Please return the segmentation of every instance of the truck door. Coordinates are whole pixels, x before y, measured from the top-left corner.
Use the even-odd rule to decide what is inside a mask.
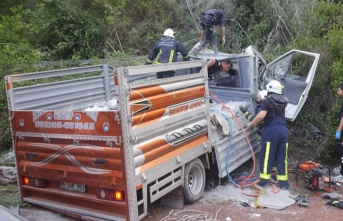
[[[286,116],[287,120],[294,121],[304,104],[306,100],[314,78],[320,55],[316,53],[309,52],[297,50],[292,50],[287,53],[281,56],[272,62],[268,64],[262,74],[263,83],[261,88],[263,88],[272,80],[278,80],[284,86],[283,91],[289,102],[286,108]]]

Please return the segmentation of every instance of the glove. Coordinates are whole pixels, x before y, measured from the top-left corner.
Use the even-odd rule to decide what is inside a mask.
[[[222,47],[224,47],[226,41],[224,36],[222,39]]]
[[[239,105],[239,108],[242,113],[248,112],[247,111],[247,107],[246,106],[244,107],[241,105]]]
[[[326,205],[329,205],[337,207],[341,209],[343,209],[343,201],[333,200],[331,200],[327,202]]]
[[[189,61],[190,59],[191,58],[187,55],[186,57],[183,57],[183,61]]]
[[[339,140],[341,139],[341,131],[337,130],[335,136],[336,139]]]
[[[295,200],[298,205],[299,206],[303,207],[307,207],[309,202],[311,201],[306,197],[301,195],[296,195],[294,196],[290,195],[289,197]]]

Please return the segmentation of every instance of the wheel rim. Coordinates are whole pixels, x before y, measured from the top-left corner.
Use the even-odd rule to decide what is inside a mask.
[[[194,165],[189,172],[188,177],[188,183],[189,189],[192,194],[196,195],[200,193],[204,184],[204,176],[202,172],[202,170],[199,165]]]

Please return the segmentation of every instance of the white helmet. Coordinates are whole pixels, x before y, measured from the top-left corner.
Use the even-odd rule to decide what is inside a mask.
[[[282,88],[284,87],[280,82],[276,80],[274,80],[270,81],[266,86],[267,90],[267,92],[278,94],[282,94]]]
[[[163,36],[174,38],[174,31],[171,29],[169,28],[165,30],[163,34]]]
[[[263,100],[267,98],[267,92],[268,94],[267,90],[263,90],[259,92],[259,97],[260,95],[261,100]]]

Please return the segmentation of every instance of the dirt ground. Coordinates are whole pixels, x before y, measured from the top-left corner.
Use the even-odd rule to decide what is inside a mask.
[[[292,194],[302,194],[308,197],[310,200],[308,207],[301,207],[296,204],[294,204],[283,209],[257,208],[250,205],[248,206],[236,199],[230,199],[224,196],[229,194],[225,191],[232,189],[233,187],[227,184],[221,188],[218,187],[212,190],[207,190],[202,199],[194,204],[189,205],[185,205],[184,209],[173,209],[159,206],[158,203],[154,204],[150,209],[150,214],[142,221],[159,220],[164,221],[177,220],[204,220],[219,221],[252,220],[275,221],[313,220],[342,220],[343,212],[342,210],[336,207],[325,205],[328,200],[324,199],[319,195],[323,192],[316,193],[311,190],[309,190],[299,187],[291,186],[289,192]],[[333,188],[332,192],[343,194],[342,188],[334,190]],[[221,196],[213,198],[213,195],[209,194],[212,191],[216,192]],[[251,204],[254,203],[247,201]]]
[[[209,221],[237,221],[247,220],[280,221],[309,220],[326,220],[335,221],[342,220],[343,210],[333,206],[327,205],[328,199],[323,199],[320,195],[326,191],[316,192],[308,188],[304,187],[302,182],[299,178],[299,186],[296,185],[294,176],[290,175],[290,188],[286,193],[292,195],[300,194],[306,196],[310,201],[307,207],[300,207],[295,203],[286,207],[283,209],[257,208],[253,205],[257,198],[248,196],[242,193],[247,193],[247,191],[236,187],[222,179],[220,183],[212,184],[212,187],[207,187],[203,196],[199,201],[193,204],[185,205],[183,209],[176,209],[160,205],[160,201],[150,204],[148,209],[149,213],[143,220],[144,221],[196,221],[200,220]],[[44,221],[48,220],[65,221],[74,221],[74,219],[56,214],[37,207],[25,208],[20,209],[20,215],[31,221]],[[343,187],[333,188],[329,189],[333,192],[343,195]],[[274,198],[276,204],[279,198]]]
[[[240,221],[244,220],[282,221],[305,220],[323,221],[322,220],[339,221],[343,220],[343,210],[333,206],[327,205],[328,199],[323,199],[320,195],[326,191],[315,192],[305,187],[303,181],[305,180],[299,177],[299,186],[296,185],[294,174],[289,174],[290,182],[290,188],[286,193],[290,195],[294,195],[299,194],[308,197],[310,200],[308,207],[301,207],[294,203],[294,201],[283,209],[261,208],[257,208],[254,203],[257,198],[255,197],[246,196],[247,190],[240,189],[235,187],[225,179],[217,180],[213,174],[208,176],[205,192],[200,200],[193,204],[186,205],[181,209],[177,209],[161,205],[159,200],[148,206],[148,214],[142,221],[175,221],[179,220],[186,221]],[[75,219],[68,217],[25,203],[19,203],[20,200],[16,184],[9,184],[7,185],[0,185],[0,202],[20,215],[30,221],[75,221]],[[252,163],[250,160],[232,173],[250,172]],[[331,185],[331,191],[343,195],[343,182],[341,187],[333,188]],[[277,204],[281,199],[276,195],[270,202]],[[294,163],[290,164],[290,168],[294,168]],[[20,204],[20,208],[16,206],[8,206]]]
[[[229,195],[227,191],[233,188],[230,184],[225,184],[212,189],[206,190],[203,198],[194,204],[185,205],[183,209],[175,209],[168,207],[162,206],[157,202],[149,205],[149,213],[142,221],[174,221],[178,220],[189,221],[191,220],[196,221],[200,220],[213,221],[230,221],[254,220],[273,221],[316,220],[342,221],[343,210],[329,205],[325,205],[328,200],[320,197],[321,192],[316,193],[310,190],[299,187],[291,186],[289,193],[296,194],[300,193],[309,197],[310,201],[308,207],[301,207],[296,204],[290,206],[282,210],[266,208],[255,208],[251,206],[247,206],[235,199],[230,199]],[[61,221],[74,221],[75,219],[64,216],[36,207],[24,208],[20,209],[20,215],[31,221],[44,221],[48,220]],[[333,192],[343,194],[343,188],[332,189]]]

